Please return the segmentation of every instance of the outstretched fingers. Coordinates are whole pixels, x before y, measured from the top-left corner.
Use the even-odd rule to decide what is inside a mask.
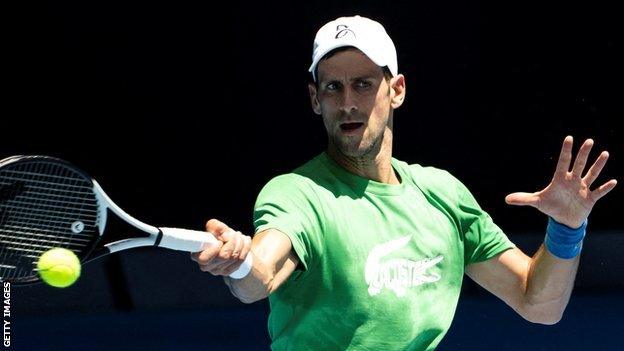
[[[597,201],[611,191],[617,185],[617,181],[614,179],[612,179],[607,182],[591,192],[594,202]]]
[[[608,159],[609,155],[608,151],[603,151],[599,156],[594,163],[590,168],[585,175],[583,179],[586,185],[590,187],[600,174]]]
[[[571,162],[572,156],[573,136],[566,136],[563,143],[556,168],[555,174],[561,176],[565,176],[569,169]]]
[[[572,173],[575,176],[580,178],[585,168],[591,150],[594,143],[592,139],[587,139],[580,148],[573,166]]]

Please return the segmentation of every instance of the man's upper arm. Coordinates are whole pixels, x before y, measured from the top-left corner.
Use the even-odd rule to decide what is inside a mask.
[[[471,264],[466,267],[466,274],[473,280],[506,303],[516,311],[522,315],[522,307],[530,263],[531,259],[520,250],[514,247],[499,254],[485,261]]]

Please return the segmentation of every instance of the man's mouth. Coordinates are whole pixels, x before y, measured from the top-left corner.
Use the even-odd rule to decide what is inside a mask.
[[[364,123],[360,122],[350,122],[348,123],[342,123],[340,126],[341,130],[344,132],[353,132],[364,126]]]

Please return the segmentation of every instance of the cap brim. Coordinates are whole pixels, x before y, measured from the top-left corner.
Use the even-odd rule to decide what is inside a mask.
[[[367,49],[353,43],[337,43],[337,44],[329,46],[321,50],[317,51],[317,54],[314,59],[308,70],[312,74],[314,81],[318,80],[314,73],[314,70],[318,64],[327,54],[333,50],[344,47],[352,47],[357,49],[365,55],[378,66],[383,67],[387,65],[385,62],[380,62],[379,58],[372,57],[367,53]]]

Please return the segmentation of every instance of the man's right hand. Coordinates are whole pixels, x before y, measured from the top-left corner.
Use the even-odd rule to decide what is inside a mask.
[[[232,294],[245,303],[251,303],[265,298],[287,280],[297,266],[299,261],[292,249],[291,241],[287,235],[275,229],[268,229],[255,234],[253,241],[254,248],[253,253],[253,263],[252,274],[247,275],[244,279],[231,279],[227,277],[239,268],[247,256],[252,254],[251,250],[252,242],[251,238],[233,230],[223,223],[215,219],[211,219],[206,225],[206,230],[214,235],[218,240],[218,244],[208,248],[201,252],[191,253],[191,259],[198,263],[200,270],[216,275],[225,276],[225,282]]]
[[[238,269],[250,252],[251,246],[251,237],[244,235],[240,232],[235,231],[219,220],[211,219],[206,224],[206,230],[214,235],[218,240],[218,245],[211,246],[201,252],[191,253],[191,259],[198,263],[200,270],[215,275],[227,276]]]

